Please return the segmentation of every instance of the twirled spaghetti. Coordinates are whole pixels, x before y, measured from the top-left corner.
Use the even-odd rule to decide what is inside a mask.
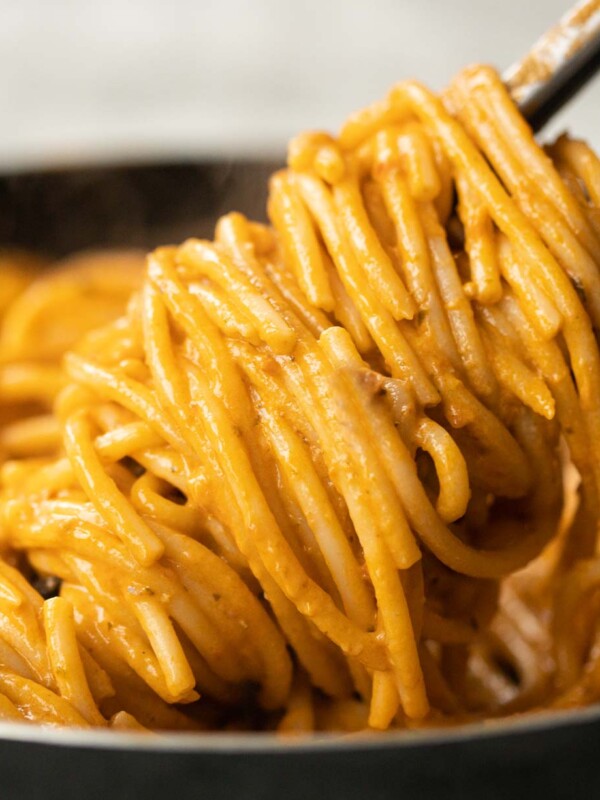
[[[353,730],[439,724],[594,701],[600,694],[600,562],[596,556],[600,482],[600,163],[588,146],[565,137],[541,150],[493,70],[477,66],[461,73],[440,99],[415,82],[397,85],[385,99],[350,118],[337,139],[324,133],[305,133],[290,144],[288,167],[271,179],[268,207],[271,228],[232,212],[218,222],[214,241],[195,240],[154,251],[142,269],[138,255],[95,256],[33,278],[21,263],[7,261],[0,354],[1,545],[0,578],[0,718],[55,724],[180,729]]]

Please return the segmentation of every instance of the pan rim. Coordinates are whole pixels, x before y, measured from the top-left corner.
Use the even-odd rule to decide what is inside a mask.
[[[600,723],[600,703],[581,709],[538,711],[508,718],[468,723],[451,728],[434,728],[423,730],[357,733],[353,734],[310,734],[284,737],[280,734],[268,732],[227,733],[223,732],[172,732],[147,734],[143,732],[69,728],[52,728],[24,723],[0,722],[0,743],[16,743],[57,747],[109,751],[135,751],[141,753],[162,753],[200,755],[278,755],[387,750],[399,750],[473,743],[482,740],[536,734],[569,727]]]

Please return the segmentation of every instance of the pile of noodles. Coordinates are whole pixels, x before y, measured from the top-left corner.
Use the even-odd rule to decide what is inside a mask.
[[[350,730],[447,724],[544,708],[585,704],[600,698],[600,559],[597,555],[600,478],[600,161],[585,144],[565,137],[541,150],[493,70],[477,66],[461,73],[440,99],[415,82],[401,83],[382,101],[352,116],[339,134],[305,133],[290,143],[288,167],[271,179],[268,206],[271,228],[232,212],[217,223],[215,239],[159,248],[144,261],[134,253],[83,257],[41,272],[24,257],[5,257],[1,265],[0,420],[0,718],[48,724],[176,729]]]

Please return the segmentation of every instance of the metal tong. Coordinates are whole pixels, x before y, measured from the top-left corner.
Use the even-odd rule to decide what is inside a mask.
[[[522,113],[535,131],[539,130],[573,95],[589,81],[600,68],[600,0],[581,0],[538,40],[524,58],[504,72],[503,79]]]

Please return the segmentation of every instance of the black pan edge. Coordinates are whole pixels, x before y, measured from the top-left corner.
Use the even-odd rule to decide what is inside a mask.
[[[373,749],[401,749],[437,745],[467,743],[475,740],[514,737],[525,734],[542,734],[551,729],[600,725],[600,704],[575,710],[532,712],[522,716],[465,724],[449,728],[433,728],[416,731],[407,730],[351,734],[315,734],[283,737],[279,734],[262,732],[232,733],[209,732],[189,733],[170,732],[150,734],[124,731],[65,729],[52,729],[49,736],[49,728],[17,723],[0,723],[0,741],[14,741],[49,744],[54,746],[119,750],[134,749],[147,752],[218,753],[240,754],[257,752],[275,754],[283,754],[291,751],[312,752],[323,752],[332,750],[361,751]]]

